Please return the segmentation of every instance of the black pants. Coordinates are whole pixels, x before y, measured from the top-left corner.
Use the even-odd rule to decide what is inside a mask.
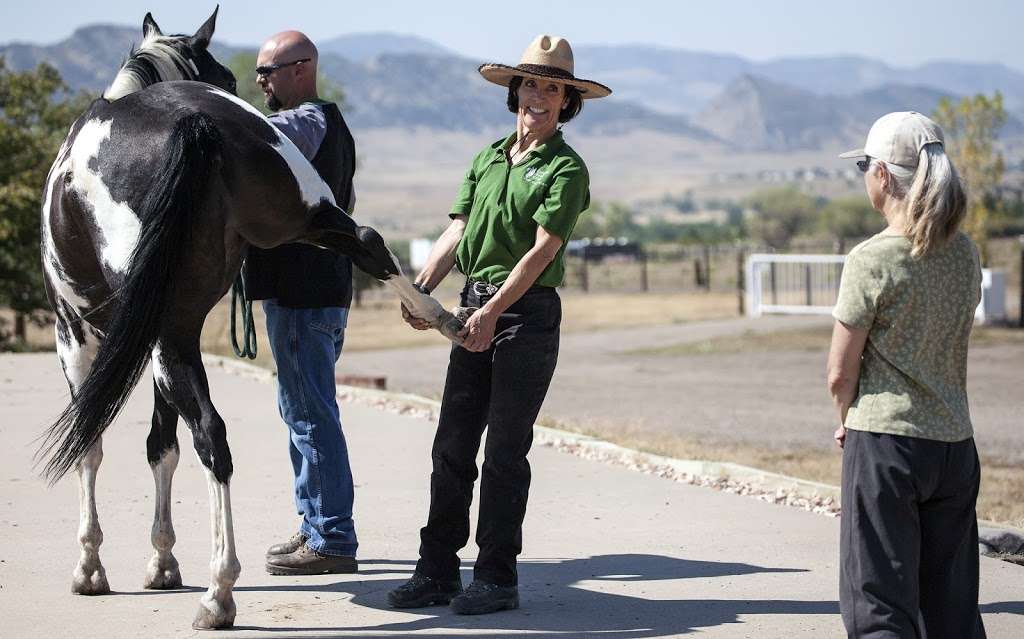
[[[973,439],[952,443],[848,430],[843,455],[840,560],[840,608],[849,638],[872,639],[976,639],[986,637],[978,606],[979,568],[978,534],[975,508],[980,479],[980,466]]]
[[[534,424],[544,400],[557,360],[561,304],[554,288],[534,286],[506,311],[507,316],[499,320],[491,349],[477,354],[456,346],[452,349],[438,426],[432,450],[431,498],[427,524],[422,530],[418,572],[439,579],[457,579],[460,570],[457,552],[469,542],[469,513],[477,471],[476,458],[485,426],[488,430],[481,479],[480,508],[476,539],[480,550],[474,571],[474,578],[504,586],[517,585],[516,559],[522,548],[522,527],[532,472],[526,456],[532,444]],[[468,284],[463,293],[463,306],[482,306],[491,296]]]

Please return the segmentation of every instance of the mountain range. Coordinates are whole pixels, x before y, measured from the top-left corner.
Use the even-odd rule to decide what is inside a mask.
[[[647,46],[580,46],[575,49],[582,75],[591,74],[606,79],[621,97],[631,100],[641,100],[651,108],[669,113],[696,114],[739,77],[746,75],[761,77],[779,84],[789,85],[819,95],[853,95],[896,85],[925,86],[950,95],[1003,92],[1009,110],[1024,112],[1024,74],[999,63],[933,62],[911,68],[896,68],[878,60],[857,56],[783,58],[758,63],[735,55],[712,54]]]
[[[929,114],[941,98],[1001,90],[1011,113],[1024,110],[1024,74],[1000,64],[935,62],[908,69],[895,68],[877,60],[856,56],[787,58],[758,63],[738,56],[641,46],[581,46],[576,47],[577,74],[612,86],[615,92],[611,98],[585,103],[584,114],[570,126],[583,135],[613,135],[644,130],[745,150],[781,152],[802,149],[831,149],[860,142],[872,120],[888,111],[912,109]],[[319,43],[323,75],[344,87],[350,109],[346,116],[353,128],[426,128],[472,132],[511,127],[511,116],[504,107],[504,89],[483,81],[475,71],[480,61],[466,58],[438,44],[414,36],[380,33],[345,35]],[[139,29],[108,25],[79,27],[68,39],[49,45],[14,43],[0,45],[0,52],[10,69],[23,70],[45,61],[55,66],[72,88],[102,91],[141,34]],[[222,62],[253,48],[215,44],[211,50]],[[1024,125],[1012,115],[1003,136],[1024,136]]]

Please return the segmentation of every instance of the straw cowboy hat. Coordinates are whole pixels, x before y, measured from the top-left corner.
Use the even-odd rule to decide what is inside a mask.
[[[606,97],[612,93],[610,88],[600,83],[574,77],[573,53],[568,41],[558,36],[539,35],[525,50],[518,65],[514,67],[495,63],[482,64],[478,70],[483,77],[493,83],[504,86],[508,86],[513,77],[519,76],[555,80],[577,88],[584,99],[590,99]]]

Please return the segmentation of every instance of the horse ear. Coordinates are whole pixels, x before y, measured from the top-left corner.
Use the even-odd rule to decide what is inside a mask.
[[[207,20],[198,30],[192,38],[192,45],[202,49],[206,49],[211,41],[215,28],[216,19],[219,9],[219,4],[211,15]]]
[[[143,34],[144,38],[149,37],[152,35],[157,36],[161,36],[163,35],[159,27],[153,18],[150,12],[147,12],[144,18],[143,25]]]

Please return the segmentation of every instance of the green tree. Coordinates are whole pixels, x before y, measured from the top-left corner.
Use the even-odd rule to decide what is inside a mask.
[[[639,227],[633,219],[633,211],[627,206],[618,202],[607,203],[599,202],[592,204],[588,210],[581,215],[573,232],[573,238],[620,237],[627,237],[631,239],[637,239],[639,234]]]
[[[233,56],[226,65],[236,77],[237,83],[237,93],[239,97],[245,100],[266,114],[271,113],[266,105],[263,92],[256,83],[255,72],[257,54],[253,52],[241,52]],[[326,77],[322,72],[318,72],[317,86],[320,97],[326,101],[335,102],[343,112],[348,109],[343,89],[339,84]]]
[[[748,222],[748,229],[751,237],[760,241],[775,249],[784,249],[788,247],[793,238],[812,229],[819,206],[819,201],[791,186],[758,191],[748,198],[746,204],[756,214]]]
[[[884,219],[869,203],[863,196],[837,199],[828,202],[822,210],[818,220],[820,229],[839,243],[849,239],[863,238],[878,232],[885,226]]]
[[[619,202],[613,202],[604,208],[602,217],[604,230],[605,235],[611,237],[626,237],[634,239],[638,236],[638,226],[633,217],[633,211],[627,206]]]
[[[580,215],[574,228],[572,235],[573,239],[604,237],[603,227],[599,218],[596,206],[592,206]]]
[[[48,306],[43,286],[39,252],[42,193],[49,169],[72,122],[87,106],[92,98],[84,93],[71,94],[55,68],[43,63],[32,71],[14,72],[8,69],[4,60],[0,57],[0,306],[10,307],[16,313],[15,336],[24,339],[24,321],[30,317],[39,318],[39,312]]]
[[[933,117],[944,130],[946,149],[967,187],[968,209],[964,227],[978,245],[983,261],[987,261],[987,241],[991,232],[990,221],[998,206],[997,192],[1003,177],[1005,166],[1002,155],[995,147],[997,134],[1007,118],[1002,95],[997,91],[991,98],[981,94],[964,98],[955,103],[947,98],[941,100]]]

